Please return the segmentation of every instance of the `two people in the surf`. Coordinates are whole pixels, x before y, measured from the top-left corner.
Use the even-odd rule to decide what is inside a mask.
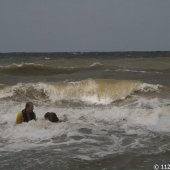
[[[25,106],[25,109],[24,109],[20,112],[17,114],[16,123],[17,124],[19,124],[23,122],[28,122],[32,120],[35,120],[36,122],[36,115],[34,111],[32,110],[34,110],[34,106],[32,102],[27,102]],[[51,112],[47,112],[44,116],[45,119],[50,121],[51,122],[55,122],[55,123],[59,122],[63,122],[66,120],[62,119],[59,119],[56,114],[57,113]]]

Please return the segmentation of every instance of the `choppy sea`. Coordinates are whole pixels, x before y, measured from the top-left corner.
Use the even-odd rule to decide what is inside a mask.
[[[114,53],[0,53],[0,169],[9,170],[36,170],[40,169],[45,170],[132,170],[147,170],[154,169],[155,164],[160,167],[170,164],[170,56],[170,52],[116,52]],[[15,122],[17,113],[23,109],[26,102],[32,101],[35,107],[34,110],[37,116],[37,122],[33,121],[16,125]],[[48,111],[54,112],[60,117],[67,117],[67,121],[60,123],[54,123],[44,120],[44,114]]]

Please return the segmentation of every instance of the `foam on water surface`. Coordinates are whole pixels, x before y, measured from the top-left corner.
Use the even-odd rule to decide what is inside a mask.
[[[56,107],[55,105],[49,106],[43,106],[37,105],[35,108],[38,120],[27,123],[23,123],[19,125],[15,125],[16,114],[24,107],[24,103],[10,102],[1,102],[0,121],[0,138],[6,142],[1,142],[2,147],[0,149],[2,151],[17,151],[32,148],[55,146],[56,148],[61,147],[79,145],[92,145],[84,155],[80,149],[80,151],[82,156],[89,156],[89,151],[92,157],[96,155],[100,156],[123,151],[127,149],[132,149],[135,147],[141,147],[145,146],[144,141],[150,142],[150,133],[170,133],[170,127],[169,123],[170,113],[169,115],[170,106],[166,106],[166,101],[155,98],[151,101],[140,99],[132,105],[117,107],[119,106],[100,107],[86,106],[71,108]],[[43,119],[44,114],[48,111],[53,111],[57,113],[58,117],[63,117],[64,114],[67,117],[68,121],[56,124]],[[136,140],[130,138],[131,135],[137,135]],[[130,143],[123,141],[128,137],[131,142]],[[143,107],[145,103],[151,107]],[[97,146],[103,146],[103,150]]]
[[[11,86],[7,86],[7,87],[0,90],[0,98],[10,97],[14,100],[28,100],[29,98],[33,100],[39,100],[46,101],[48,100],[53,103],[66,101],[72,103],[77,103],[82,102],[86,104],[99,104],[106,105],[119,100],[123,100],[135,93],[138,92],[144,93],[158,91],[163,86],[159,85],[155,85],[139,82],[141,81],[121,80],[117,80],[95,79],[81,80],[83,81],[60,83],[19,83],[15,85]]]

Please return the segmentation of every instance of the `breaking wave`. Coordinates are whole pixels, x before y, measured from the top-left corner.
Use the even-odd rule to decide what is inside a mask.
[[[0,91],[0,99],[10,99],[20,101],[26,101],[30,100],[42,102],[60,103],[64,102],[75,103],[96,104],[100,104],[105,105],[110,104],[116,101],[123,100],[137,92],[145,93],[149,92],[158,91],[161,86],[159,85],[155,85],[144,83],[139,81],[127,80],[120,80],[100,79],[86,79],[88,80],[77,81],[79,82],[56,83],[19,83],[13,86],[7,86],[3,87]]]
[[[50,75],[63,74],[69,74],[81,71],[85,71],[91,69],[91,70],[100,68],[101,66],[102,68],[102,64],[98,63],[94,63],[88,66],[80,67],[53,67],[41,64],[29,63],[23,63],[19,64],[13,64],[4,66],[0,66],[0,72],[4,74],[20,76],[37,76],[41,75],[46,76]]]
[[[163,73],[158,71],[152,70],[153,71],[149,70],[150,71],[143,70],[139,70],[127,69],[123,68],[125,69],[120,68],[122,69],[117,69],[114,71],[119,72],[126,72],[139,73],[144,73],[142,74],[151,73],[160,74]]]

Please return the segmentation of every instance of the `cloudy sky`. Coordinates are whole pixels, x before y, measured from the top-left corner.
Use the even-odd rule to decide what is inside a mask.
[[[138,51],[147,50],[170,50],[170,0],[0,0],[0,52],[52,52],[75,51],[128,51],[132,50]]]

